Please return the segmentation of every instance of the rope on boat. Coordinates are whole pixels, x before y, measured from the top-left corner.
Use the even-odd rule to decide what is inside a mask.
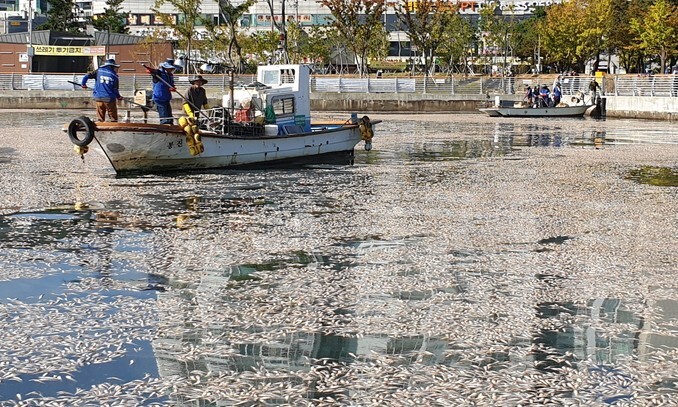
[[[84,154],[89,151],[88,145],[94,140],[95,130],[95,125],[87,116],[81,116],[71,121],[68,126],[67,133],[71,142],[75,145],[74,148],[75,153],[84,158]],[[77,132],[84,131],[84,136],[81,138]]]

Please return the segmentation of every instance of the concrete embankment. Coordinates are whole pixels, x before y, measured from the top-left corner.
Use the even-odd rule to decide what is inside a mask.
[[[476,112],[478,108],[483,107],[494,100],[494,95],[490,98],[486,95],[451,95],[408,93],[372,93],[368,94],[348,93],[311,93],[311,106],[313,111],[387,112],[431,113],[440,112]],[[55,91],[0,91],[0,108],[53,109],[84,109],[95,108],[90,92],[53,90]],[[678,120],[678,97],[607,96],[603,98],[606,117],[637,118],[659,120]],[[173,106],[179,110],[182,102],[181,98],[176,97],[173,101]],[[519,95],[502,95],[503,99],[519,99]],[[215,98],[210,102],[214,105],[221,103],[221,98]]]

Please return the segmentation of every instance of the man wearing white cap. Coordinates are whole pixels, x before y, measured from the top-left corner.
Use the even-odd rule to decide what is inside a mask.
[[[156,105],[161,124],[173,124],[173,117],[171,105],[172,93],[176,91],[173,74],[177,67],[174,63],[174,59],[168,59],[160,65],[159,69],[153,69],[147,68],[147,72],[151,74],[154,83],[152,99]]]
[[[111,122],[118,122],[117,101],[123,99],[119,92],[119,78],[117,74],[117,70],[120,65],[116,64],[114,59],[108,59],[100,68],[84,76],[81,81],[81,85],[83,89],[87,89],[87,81],[94,78],[96,81],[93,92],[93,97],[96,104],[97,120],[104,123],[107,112]]]

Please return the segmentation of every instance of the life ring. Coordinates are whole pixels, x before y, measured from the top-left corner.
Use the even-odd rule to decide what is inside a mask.
[[[81,116],[71,121],[68,126],[68,135],[71,142],[77,146],[84,147],[90,144],[94,140],[95,126],[93,122],[87,117]],[[78,131],[84,130],[85,134],[83,138],[79,138],[78,132]]]

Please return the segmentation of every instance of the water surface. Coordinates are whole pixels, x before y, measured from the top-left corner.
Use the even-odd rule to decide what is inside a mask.
[[[372,151],[357,149],[355,166],[316,165],[305,168],[194,173],[116,177],[94,150],[81,161],[59,128],[77,113],[18,111],[0,116],[0,172],[0,315],[4,325],[0,339],[0,400],[34,405],[52,400],[61,405],[118,402],[128,405],[304,404],[389,405],[649,404],[650,400],[676,403],[677,304],[676,299],[676,183],[651,181],[675,178],[678,134],[672,123],[625,120],[560,119],[550,120],[489,118],[479,115],[370,115],[386,121],[378,127]]]

